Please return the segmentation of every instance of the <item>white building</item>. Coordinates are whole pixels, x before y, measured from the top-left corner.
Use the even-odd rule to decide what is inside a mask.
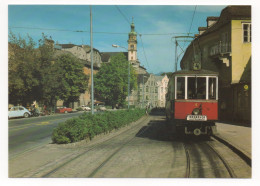
[[[138,99],[139,107],[146,107],[144,106],[149,105],[152,107],[165,107],[165,96],[167,92],[168,83],[169,79],[168,79],[167,75],[163,76],[157,76],[153,74],[139,74],[138,77]]]
[[[169,77],[168,79],[167,75],[163,76],[157,76],[158,78],[157,84],[158,88],[158,104],[157,102],[158,107],[165,107],[166,99],[166,94],[168,90],[168,85]]]

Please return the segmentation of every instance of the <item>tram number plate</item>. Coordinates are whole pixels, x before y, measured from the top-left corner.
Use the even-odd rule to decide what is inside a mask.
[[[203,115],[188,115],[187,118],[187,120],[192,121],[207,121],[207,116]]]

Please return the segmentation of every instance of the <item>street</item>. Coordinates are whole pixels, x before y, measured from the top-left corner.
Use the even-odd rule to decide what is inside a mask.
[[[9,160],[9,177],[80,177],[84,178],[88,177],[111,178],[210,178],[228,178],[232,177],[247,178],[251,178],[251,167],[244,162],[241,158],[228,148],[214,139],[207,139],[203,137],[177,137],[172,128],[166,125],[165,116],[161,114],[145,116],[131,125],[107,134],[101,135],[90,141],[82,141],[77,143],[60,145],[54,144],[50,144],[50,132],[48,137],[47,133],[49,126],[53,127],[68,114],[61,117],[48,120],[53,125],[44,125],[46,135],[38,138],[34,145],[41,144],[43,145],[30,151],[25,152],[16,157]],[[30,128],[38,128],[42,125],[32,126],[31,125],[28,132],[34,130]],[[10,140],[13,148],[17,145]],[[22,144],[31,142],[26,140]],[[36,123],[47,122],[43,120]]]
[[[51,143],[51,136],[53,128],[54,128],[59,124],[57,123],[63,122],[70,118],[78,116],[84,112],[76,112],[78,113],[59,114],[47,116],[27,118],[23,118],[13,119],[9,120],[9,159],[14,157],[20,154],[41,146],[42,145],[46,144]]]

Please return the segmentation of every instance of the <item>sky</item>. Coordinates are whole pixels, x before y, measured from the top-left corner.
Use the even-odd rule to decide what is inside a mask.
[[[127,48],[128,33],[130,32],[130,24],[133,19],[138,37],[137,54],[141,65],[145,67],[149,73],[159,74],[163,72],[174,72],[175,50],[174,36],[187,35],[190,30],[191,35],[198,33],[198,27],[207,26],[206,20],[208,16],[219,16],[222,10],[226,5],[221,6],[189,5],[182,6],[178,5],[92,5],[93,27],[93,47],[97,49],[101,52],[120,52],[125,50],[122,48],[113,48],[111,44],[116,44],[121,46]],[[56,42],[63,44],[71,43],[78,45],[85,44],[90,45],[90,5],[8,5],[8,32],[12,32],[17,35],[19,34],[24,38],[28,33],[36,42],[42,37],[42,33],[52,38]],[[85,31],[83,32],[75,32],[77,31]]]

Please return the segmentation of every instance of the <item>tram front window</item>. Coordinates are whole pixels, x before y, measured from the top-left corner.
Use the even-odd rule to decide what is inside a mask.
[[[206,77],[188,77],[188,99],[206,99]]]

